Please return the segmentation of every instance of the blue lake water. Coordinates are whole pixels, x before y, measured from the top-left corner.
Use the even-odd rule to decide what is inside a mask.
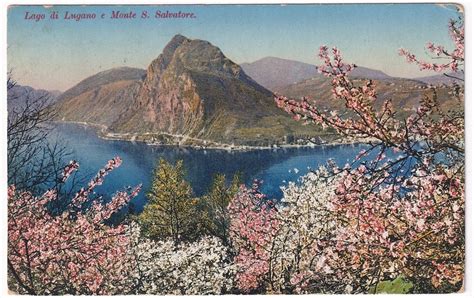
[[[247,152],[216,150],[207,150],[184,148],[169,146],[152,146],[137,142],[103,140],[98,137],[94,128],[72,124],[57,124],[52,137],[62,140],[73,153],[70,159],[76,159],[80,165],[80,173],[91,177],[114,156],[120,156],[123,161],[122,166],[112,172],[105,180],[104,184],[96,189],[97,194],[109,195],[128,186],[133,186],[143,183],[143,190],[132,202],[137,211],[141,210],[146,202],[146,192],[150,186],[153,170],[159,158],[163,158],[171,162],[182,159],[187,171],[186,176],[191,185],[196,196],[206,193],[215,174],[223,173],[230,179],[236,172],[240,172],[245,183],[249,184],[255,179],[263,180],[262,191],[272,198],[281,198],[282,194],[280,187],[291,181],[297,181],[299,177],[320,166],[325,165],[328,159],[333,159],[338,165],[342,165],[353,160],[356,155],[363,149],[365,145],[335,145],[319,146],[312,148],[299,148],[245,151]]]

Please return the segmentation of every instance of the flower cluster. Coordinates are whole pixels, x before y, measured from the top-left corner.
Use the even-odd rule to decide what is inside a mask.
[[[17,192],[14,186],[9,186],[8,191],[8,266],[10,285],[16,292],[34,295],[52,294],[56,295],[67,294],[102,294],[126,292],[128,288],[127,282],[124,278],[123,264],[127,261],[128,238],[125,234],[125,225],[109,226],[104,224],[105,220],[109,219],[112,214],[117,211],[138,193],[140,186],[136,187],[130,194],[121,191],[106,205],[95,203],[93,208],[76,212],[69,209],[57,216],[51,215],[47,207],[48,203],[57,199],[56,191],[50,190],[39,197],[34,197],[31,193],[23,191]],[[115,158],[108,163],[89,184],[86,190],[82,189],[75,197],[73,204],[80,208],[96,185],[100,184],[105,174],[120,165],[120,158]],[[78,165],[74,161],[64,169],[65,177],[69,176]]]
[[[130,269],[126,278],[132,279],[135,286],[134,294],[173,295],[191,295],[222,294],[230,291],[233,286],[234,267],[231,262],[229,249],[222,244],[220,239],[213,237],[204,237],[196,242],[175,244],[171,239],[164,241],[154,241],[141,236],[140,227],[136,224],[132,223],[127,230],[130,240],[129,256],[130,260],[127,265]]]
[[[79,168],[79,164],[74,160],[72,160],[64,169],[62,175],[61,182],[64,183],[70,176],[73,173]]]
[[[94,178],[89,182],[87,187],[80,189],[76,194],[72,200],[72,204],[76,207],[79,207],[88,200],[89,196],[93,191],[96,186],[100,186],[103,182],[105,177],[113,170],[121,165],[122,161],[119,157],[115,157],[107,162],[104,168],[100,169]]]
[[[259,288],[268,277],[270,266],[270,262],[272,251],[272,243],[280,225],[277,217],[277,211],[273,203],[267,200],[265,196],[259,190],[260,181],[255,181],[251,189],[242,186],[239,192],[231,201],[228,207],[230,220],[230,236],[232,244],[237,254],[234,260],[237,272],[237,285],[240,290],[244,292],[250,292]]]
[[[413,54],[403,48],[399,49],[399,55],[405,57],[408,63],[414,63],[418,65],[421,70],[432,70],[438,72],[450,71],[453,72],[458,72],[463,70],[464,62],[464,24],[462,20],[455,21],[451,20],[449,24],[449,32],[454,44],[454,50],[450,52],[440,45],[435,45],[431,42],[427,43],[426,48],[429,52],[433,54],[435,58],[442,58],[448,60],[446,63],[432,63],[420,60]]]

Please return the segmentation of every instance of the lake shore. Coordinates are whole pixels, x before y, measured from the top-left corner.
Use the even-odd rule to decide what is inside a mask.
[[[140,142],[150,146],[177,147],[184,148],[188,148],[200,150],[212,150],[235,151],[271,150],[301,148],[312,148],[324,146],[351,145],[366,143],[361,141],[351,140],[342,140],[324,141],[316,143],[309,140],[300,140],[303,142],[290,144],[274,144],[267,146],[260,146],[240,145],[220,143],[212,141],[195,138],[182,135],[175,135],[163,132],[159,133],[144,133],[140,134],[134,133],[113,133],[107,132],[107,126],[100,124],[76,121],[53,121],[52,123],[81,125],[87,127],[95,128],[98,137],[105,140],[111,140],[133,142]],[[162,135],[180,139],[180,141],[165,143],[142,140],[136,139],[149,135]],[[203,143],[201,144],[186,144],[187,141],[195,141]]]

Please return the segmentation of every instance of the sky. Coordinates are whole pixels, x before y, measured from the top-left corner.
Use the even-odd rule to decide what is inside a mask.
[[[8,10],[7,38],[8,42],[7,55],[8,68],[19,84],[50,90],[64,91],[91,75],[111,68],[125,66],[147,68],[150,62],[160,54],[167,43],[175,34],[182,34],[189,38],[206,40],[220,48],[227,57],[237,63],[252,62],[267,56],[296,60],[316,65],[320,63],[316,54],[320,45],[336,46],[342,50],[345,61],[362,66],[380,70],[392,76],[413,78],[432,74],[425,72],[420,72],[416,66],[407,64],[397,53],[399,48],[403,47],[424,58],[429,58],[424,47],[428,41],[445,45],[450,49],[452,44],[448,32],[447,25],[450,18],[457,18],[455,8],[432,4],[362,4],[328,5],[316,4],[312,5],[230,5],[118,6],[10,6]],[[166,19],[154,17],[157,10],[175,12],[180,11],[194,13],[196,17],[192,19]],[[80,21],[63,19],[67,11],[69,15],[77,13],[96,13],[96,18],[92,20],[84,19]],[[136,19],[110,19],[111,12],[118,10],[126,14],[131,11],[137,14]],[[34,14],[45,14],[45,20],[27,19]],[[58,13],[58,19],[49,19],[52,10]],[[143,11],[147,11],[149,18],[140,18]]]

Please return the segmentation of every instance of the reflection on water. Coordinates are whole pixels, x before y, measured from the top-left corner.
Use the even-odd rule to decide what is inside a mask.
[[[153,170],[156,163],[160,157],[172,162],[180,159],[184,160],[187,173],[187,179],[191,184],[195,195],[200,196],[206,192],[215,173],[223,173],[230,179],[236,172],[240,172],[245,183],[249,184],[255,178],[264,180],[262,190],[271,197],[281,198],[282,194],[280,187],[291,181],[295,181],[311,169],[316,169],[330,158],[335,160],[337,164],[342,165],[350,161],[363,149],[363,145],[342,145],[322,146],[314,148],[300,148],[269,150],[259,150],[244,152],[217,150],[201,150],[168,146],[150,146],[143,143],[135,143],[123,141],[111,141],[98,138],[93,128],[71,124],[58,124],[52,137],[60,139],[66,143],[69,148],[73,150],[73,158],[79,162],[81,173],[94,174],[111,158],[118,155],[122,158],[123,162],[122,166],[110,174],[106,179],[103,185],[97,188],[96,192],[100,194],[109,195],[128,186],[134,186],[143,182],[143,190],[133,202],[139,211],[146,201],[145,194],[150,185]]]

